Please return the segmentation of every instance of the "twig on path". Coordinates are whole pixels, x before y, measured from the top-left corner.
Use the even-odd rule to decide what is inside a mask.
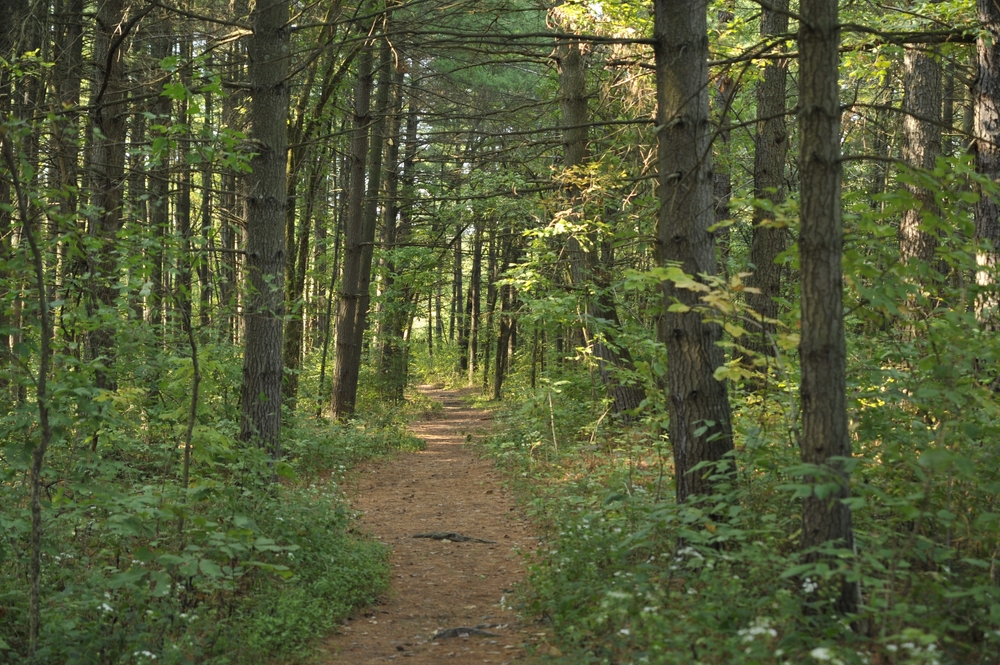
[[[499,637],[498,634],[471,627],[456,627],[440,631],[433,636],[432,640],[444,639],[458,637],[474,636],[481,637]]]
[[[491,541],[467,536],[454,532],[430,532],[416,534],[411,537],[416,538],[425,538],[444,541],[459,542],[473,542],[491,544],[496,544],[496,541]]]

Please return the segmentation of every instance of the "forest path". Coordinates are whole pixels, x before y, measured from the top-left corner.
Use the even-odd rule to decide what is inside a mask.
[[[523,658],[528,644],[538,644],[542,653],[549,651],[543,626],[519,624],[515,611],[503,608],[501,600],[524,575],[521,551],[534,549],[538,541],[526,519],[518,513],[513,497],[501,486],[500,475],[489,460],[478,457],[464,443],[490,426],[490,413],[468,407],[462,399],[473,390],[448,391],[420,385],[420,392],[443,405],[443,411],[431,412],[409,426],[412,433],[427,442],[424,451],[402,454],[394,459],[374,464],[358,473],[351,503],[361,514],[361,527],[392,548],[391,590],[379,605],[367,608],[342,626],[341,633],[324,641],[325,663],[365,665],[396,660],[414,665],[433,665],[439,663],[502,665]],[[490,542],[452,542],[412,536],[432,532],[453,532]],[[441,631],[457,627],[480,628],[493,636],[462,635],[432,639]]]

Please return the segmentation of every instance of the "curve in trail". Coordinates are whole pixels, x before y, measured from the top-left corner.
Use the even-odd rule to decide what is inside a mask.
[[[410,431],[427,442],[424,451],[405,454],[362,471],[351,503],[361,514],[362,528],[393,548],[391,590],[383,602],[354,617],[324,644],[328,663],[363,665],[397,660],[415,665],[443,663],[508,664],[524,655],[528,644],[546,642],[545,630],[537,625],[523,626],[504,601],[524,573],[520,550],[533,549],[536,543],[527,520],[518,513],[513,498],[502,487],[498,473],[490,461],[479,458],[462,444],[489,426],[489,413],[467,407],[461,399],[468,391],[447,391],[421,385],[421,393],[443,404],[443,411],[411,424]],[[453,532],[487,542],[442,540],[414,535]]]

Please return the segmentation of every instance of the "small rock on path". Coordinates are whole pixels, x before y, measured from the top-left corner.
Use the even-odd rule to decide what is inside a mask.
[[[421,385],[421,392],[444,405],[443,411],[410,425],[411,432],[426,441],[426,449],[371,466],[360,473],[352,504],[361,514],[362,527],[392,548],[391,590],[381,604],[368,608],[342,626],[341,633],[324,641],[325,663],[364,665],[397,661],[413,665],[434,665],[441,663],[502,665],[522,658],[528,644],[538,644],[544,653],[547,632],[542,626],[519,624],[517,615],[501,601],[524,575],[521,551],[533,549],[538,542],[525,518],[517,512],[514,499],[501,487],[500,476],[488,460],[481,459],[463,445],[468,435],[476,435],[487,425],[488,413],[466,407],[461,397],[472,391],[447,391]],[[416,533],[453,531],[494,543],[456,542],[413,538]],[[497,635],[433,639],[435,635],[452,627],[476,627]]]

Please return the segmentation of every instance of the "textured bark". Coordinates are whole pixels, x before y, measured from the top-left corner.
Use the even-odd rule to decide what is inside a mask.
[[[731,121],[732,107],[738,88],[738,84],[727,67],[715,81],[714,105],[716,110],[718,126],[714,143],[715,153],[721,158],[714,161],[713,179],[714,220],[717,225],[730,218],[729,210],[732,192],[731,155]],[[720,227],[714,232],[723,262],[723,273],[727,272],[726,261],[729,254],[730,236],[730,227]],[[724,30],[726,25],[734,19],[734,13],[727,8],[718,13],[720,30]]]
[[[714,240],[708,229],[714,221],[710,159],[711,128],[709,122],[707,53],[707,0],[654,0],[654,32],[657,92],[658,160],[660,208],[658,222],[659,259],[663,265],[679,265],[688,275],[716,274]],[[698,463],[720,461],[733,448],[729,406],[726,386],[712,375],[723,362],[722,350],[717,344],[722,332],[717,325],[704,323],[699,312],[666,312],[664,328],[668,359],[667,378],[671,442],[673,448],[678,502],[685,501],[694,494],[710,494],[713,488],[709,470],[691,471]],[[676,300],[689,307],[701,305],[697,293],[676,287],[673,282],[664,282],[664,297],[668,307]]]
[[[169,150],[164,150],[160,153],[152,155],[150,166],[148,187],[149,195],[149,221],[155,241],[151,253],[151,279],[152,285],[146,308],[147,321],[160,329],[164,321],[164,304],[166,293],[164,266],[164,252],[170,223],[169,218],[169,175],[170,165]],[[163,83],[153,86],[150,92],[152,100],[150,110],[154,117],[153,124],[169,126],[172,115],[172,106],[170,98],[160,94]],[[174,39],[169,22],[159,22],[159,34],[151,39],[151,55],[154,60],[159,61],[168,56],[172,49]]]
[[[393,138],[387,149],[386,205],[383,239],[386,247],[390,249],[386,259],[383,287],[384,304],[378,374],[383,398],[397,402],[402,402],[407,381],[406,360],[403,332],[410,315],[409,307],[410,293],[408,288],[401,288],[397,281],[397,273],[403,267],[398,264],[394,247],[409,240],[409,215],[403,215],[397,198],[401,181],[406,193],[410,194],[412,170],[415,157],[418,118],[416,100],[411,96],[406,119],[405,146],[402,165],[399,164],[400,130],[402,110],[404,73],[401,68],[396,71],[394,86],[394,109],[391,128],[387,134]]]
[[[58,9],[62,16],[57,32],[55,43],[54,76],[57,102],[60,108],[68,113],[53,126],[52,147],[57,177],[57,186],[60,190],[59,208],[66,230],[75,230],[75,224],[72,220],[78,209],[79,165],[79,121],[77,109],[79,105],[83,72],[83,0],[66,0]],[[60,299],[64,283],[71,272],[70,266],[76,262],[70,255],[70,243],[63,241],[60,248],[59,270],[55,290],[55,299]]]
[[[91,278],[89,308],[91,315],[97,315],[98,310],[115,306],[119,273],[115,252],[117,235],[122,225],[122,192],[125,181],[126,93],[122,29],[126,19],[124,0],[105,0],[98,5],[97,28],[94,39],[95,89],[91,114],[91,149],[89,157],[92,214],[88,222],[89,232],[97,241],[97,249],[88,256],[88,268]],[[95,385],[103,389],[115,389],[112,368],[114,359],[113,328],[103,323],[88,334],[88,358],[93,361],[99,360],[104,364],[95,371]]]
[[[349,418],[355,409],[364,335],[367,318],[373,249],[376,228],[377,198],[380,185],[385,116],[388,106],[392,52],[383,37],[380,52],[380,71],[376,118],[371,121],[370,100],[373,81],[371,47],[366,45],[360,57],[355,95],[354,133],[352,137],[351,191],[345,235],[344,269],[338,314],[337,339],[332,408],[334,417],[341,420]],[[368,166],[367,179],[368,189],[365,195],[365,174],[366,154]],[[371,123],[372,141],[368,141],[367,128]]]
[[[934,56],[916,48],[906,48],[904,54],[903,140],[902,149],[902,160],[912,169],[932,170],[941,151],[942,95],[942,69],[940,63]],[[918,205],[905,211],[900,223],[899,238],[901,261],[907,263],[914,259],[926,262],[932,261],[937,243],[936,235],[933,231],[921,228],[926,216],[939,214],[932,192],[908,183],[906,187],[915,199]]]
[[[757,89],[757,130],[755,138],[754,171],[754,197],[778,204],[785,200],[785,163],[788,150],[788,137],[785,115],[786,107],[787,61],[771,60],[765,67]],[[747,279],[747,285],[757,289],[759,293],[746,292],[747,305],[764,319],[777,319],[778,305],[776,298],[780,295],[782,267],[775,263],[778,255],[786,249],[788,237],[787,230],[768,225],[774,218],[773,212],[755,207],[750,258],[752,275]],[[763,38],[788,32],[787,0],[777,0],[773,8],[762,8],[761,34]],[[762,321],[760,330],[753,330],[748,346],[763,354],[774,355],[775,350],[767,335],[774,333],[774,325]]]
[[[371,119],[370,108],[371,93],[373,85],[373,61],[372,46],[365,43],[357,61],[358,71],[354,94],[353,121],[350,150],[350,179],[346,215],[344,221],[344,252],[337,318],[334,378],[331,407],[334,417],[345,418],[353,413],[357,381],[357,369],[347,366],[353,354],[352,346],[356,343],[353,335],[359,297],[358,291],[362,259],[364,194],[365,190],[365,168],[368,149],[368,128]]]
[[[286,257],[284,228],[287,200],[285,194],[287,147],[287,121],[290,97],[287,82],[289,63],[289,5],[283,0],[257,6],[251,14],[253,32],[248,44],[250,91],[251,138],[256,151],[247,180],[247,226],[246,293],[244,307],[245,329],[240,439],[264,447],[275,460],[281,456],[282,320],[284,313],[284,278]]]
[[[800,115],[801,232],[799,238],[802,316],[800,345],[802,420],[800,447],[803,462],[818,466],[823,476],[805,478],[805,483],[837,483],[837,488],[823,496],[813,495],[803,500],[802,545],[808,561],[817,561],[821,556],[809,550],[830,542],[851,551],[854,545],[851,510],[841,501],[850,495],[849,476],[843,460],[851,456],[846,405],[846,347],[844,334],[841,267],[843,240],[841,217],[840,106],[838,95],[839,34],[837,0],[803,0],[801,4],[802,21],[799,32],[800,68]],[[857,609],[858,586],[844,580],[836,604],[837,612],[851,612]]]
[[[978,74],[973,90],[974,118],[974,146],[976,171],[996,182],[1000,180],[1000,7],[992,0],[977,0],[978,15],[983,31],[977,42]],[[990,196],[982,196],[974,209],[974,237],[983,249],[978,252],[976,282],[982,290],[976,307],[978,318],[992,329],[997,327],[997,311],[1000,301],[997,291],[997,270],[1000,263],[1000,202]]]

